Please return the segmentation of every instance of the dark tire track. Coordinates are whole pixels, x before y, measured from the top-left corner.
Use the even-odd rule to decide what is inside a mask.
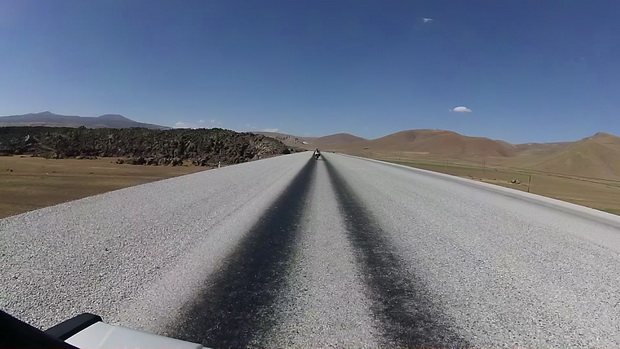
[[[262,338],[278,320],[274,310],[278,295],[284,287],[285,278],[298,242],[301,213],[316,171],[315,160],[311,159],[302,169],[256,225],[252,228],[227,259],[218,273],[209,280],[205,288],[184,312],[184,319],[171,329],[173,337],[202,344],[214,348],[241,348],[260,345]]]
[[[365,207],[344,179],[324,157],[330,178],[335,189],[339,207],[347,226],[347,236],[354,248],[357,262],[360,265],[364,281],[369,291],[369,297],[373,303],[372,312],[380,324],[386,347],[467,347],[468,343],[451,330],[449,322],[430,300],[423,281],[409,273],[401,260],[394,252],[396,250],[381,227],[371,219],[372,215]]]

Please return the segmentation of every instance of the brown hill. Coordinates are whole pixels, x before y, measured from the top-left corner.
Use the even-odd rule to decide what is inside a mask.
[[[475,161],[479,162],[483,159],[490,165],[518,168],[583,177],[620,180],[620,137],[609,134],[602,133],[574,142],[546,143],[533,143],[513,145],[507,142],[480,137],[468,137],[454,132],[442,130],[407,130],[373,140],[355,141],[347,144],[331,145],[332,149],[355,155],[378,158],[393,158],[461,161],[465,164]]]
[[[387,159],[391,158],[427,160],[447,160],[476,165],[473,161],[479,164],[483,160],[490,166],[510,167],[583,177],[620,180],[620,137],[609,134],[602,133],[574,142],[511,144],[503,141],[480,137],[471,137],[444,130],[409,130],[370,140],[344,133],[315,138],[277,134],[271,135],[288,145],[309,149],[319,148],[328,151],[333,150],[361,156]]]
[[[318,148],[325,147],[344,145],[353,143],[367,141],[367,139],[346,133],[339,133],[312,139],[308,142]]]
[[[472,137],[464,136],[454,132],[442,130],[409,130],[396,133],[380,138],[368,141],[357,142],[342,146],[338,150],[347,152],[377,156],[393,155],[402,154],[406,156],[436,158],[467,159],[485,157],[510,157],[516,155],[516,150],[514,146],[508,143],[480,137]]]
[[[611,179],[620,179],[620,137],[604,133],[598,133],[593,136],[575,142],[559,143],[553,143],[546,145],[524,148],[517,146],[520,150],[519,156],[512,159],[506,159],[505,164],[510,166],[563,174],[585,177]]]
[[[557,143],[533,143],[519,144],[515,145],[518,155],[549,155],[561,151],[565,149],[569,146],[575,142],[559,142]]]
[[[327,147],[331,148],[362,141],[366,141],[367,139],[346,133],[341,133],[318,137],[304,137],[275,132],[266,132],[261,131],[252,133],[260,134],[277,139],[284,143],[286,145],[292,147],[297,147],[305,149],[313,149],[318,148],[322,149]]]

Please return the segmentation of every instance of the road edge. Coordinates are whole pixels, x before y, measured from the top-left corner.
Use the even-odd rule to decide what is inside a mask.
[[[428,176],[448,180],[452,182],[482,189],[510,197],[515,198],[562,211],[566,213],[572,214],[604,224],[620,228],[620,217],[612,214],[576,204],[571,203],[557,199],[551,198],[536,194],[524,192],[483,182],[442,173],[384,161],[356,156],[340,153],[339,155],[350,157],[400,168]]]

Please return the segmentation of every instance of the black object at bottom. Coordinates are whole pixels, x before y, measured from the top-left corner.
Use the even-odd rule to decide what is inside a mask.
[[[0,310],[0,348],[23,349],[77,349],[77,348],[16,318]]]
[[[63,340],[67,339],[97,322],[101,322],[102,318],[96,315],[88,313],[84,313],[74,317],[52,327],[45,331],[45,333],[59,339]]]

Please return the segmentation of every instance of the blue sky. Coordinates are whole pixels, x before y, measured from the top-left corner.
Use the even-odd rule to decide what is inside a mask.
[[[297,135],[324,135],[343,131],[374,139],[400,130],[421,128],[446,129],[473,136],[483,136],[515,143],[575,140],[602,131],[620,135],[618,105],[620,98],[620,1],[585,0],[387,1],[310,1],[226,0],[220,1],[40,0],[0,0],[0,116],[49,110],[59,114],[93,116],[114,112],[135,120],[172,126],[178,123],[208,127],[216,126],[238,130],[275,129]],[[450,111],[463,106],[472,112]]]

